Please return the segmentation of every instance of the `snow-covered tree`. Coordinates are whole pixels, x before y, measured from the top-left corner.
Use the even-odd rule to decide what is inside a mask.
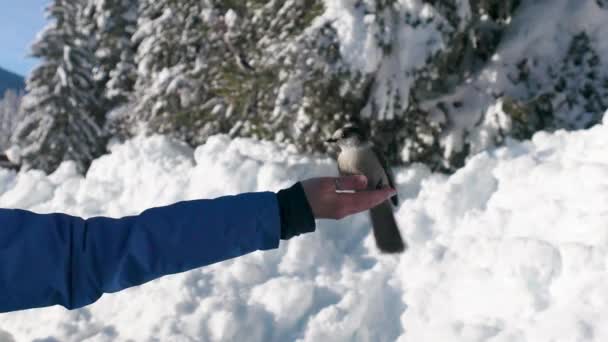
[[[212,110],[222,103],[211,92],[214,71],[221,68],[226,48],[214,26],[219,25],[217,13],[209,2],[193,0],[177,1],[157,1],[147,0],[141,2],[138,29],[132,38],[138,47],[136,58],[138,66],[138,77],[135,87],[135,100],[133,113],[133,119],[140,122],[145,122],[150,130],[169,134],[194,144],[203,142],[206,136],[218,132],[217,127],[224,126],[222,117],[211,114]]]
[[[333,130],[349,121],[356,121],[376,136],[391,161],[423,161],[441,168],[449,168],[459,163],[459,156],[447,156],[441,138],[448,124],[419,103],[437,98],[458,86],[489,59],[500,41],[501,33],[517,6],[517,2],[440,0],[407,2],[396,0],[356,1],[337,5],[323,1],[286,0],[280,1],[250,1],[143,1],[135,39],[139,46],[137,58],[139,73],[133,113],[137,120],[145,122],[151,131],[171,134],[192,144],[201,144],[210,134],[225,133],[293,143],[304,151],[325,151],[323,141]],[[341,23],[343,12],[333,11],[332,6],[348,8],[355,22]],[[344,40],[344,25],[352,25],[350,34],[359,36]]]
[[[304,152],[327,152],[323,142],[336,128],[353,121],[366,129],[393,163],[424,162],[435,170],[454,171],[470,153],[503,143],[507,137],[527,138],[539,130],[583,128],[598,122],[606,105],[608,77],[598,24],[608,11],[604,0],[585,2],[580,13],[597,13],[592,23],[573,20],[571,29],[557,24],[533,25],[535,19],[525,18],[532,4],[516,0],[373,0],[342,1],[314,0],[81,0],[56,0],[54,7],[77,8],[74,15],[67,9],[56,10],[52,16],[60,18],[43,33],[35,50],[46,62],[30,76],[30,93],[25,100],[26,123],[18,131],[20,144],[33,161],[37,154],[52,155],[94,155],[86,150],[77,153],[76,142],[36,145],[50,137],[65,136],[63,128],[47,130],[61,117],[75,118],[64,122],[90,122],[77,132],[86,135],[79,148],[90,148],[103,139],[98,129],[106,117],[123,128],[111,132],[132,134],[144,127],[148,132],[165,133],[194,145],[202,144],[211,134],[223,133],[291,143]],[[69,112],[67,103],[79,109],[79,116],[64,116]],[[86,86],[71,87],[84,79]],[[53,154],[39,146],[52,146]]]
[[[279,42],[286,43],[304,29],[319,12],[320,4],[301,1],[191,1],[143,1],[140,10],[141,14],[134,40],[139,45],[137,58],[139,73],[136,89],[134,116],[137,120],[146,122],[148,129],[157,132],[168,133],[194,144],[200,144],[211,134],[226,133],[272,139],[276,133],[285,136],[284,132],[273,130],[277,124],[269,122],[281,84],[280,66],[270,49]]]
[[[22,106],[25,117],[16,130],[12,138],[13,142],[19,149],[21,160],[26,167],[34,167],[52,172],[63,160],[75,160],[82,171],[87,168],[90,161],[105,151],[106,137],[103,130],[104,114],[99,103],[98,93],[93,77],[93,69],[96,64],[92,51],[92,40],[79,30],[86,5],[85,0],[55,0],[47,9],[47,15],[51,21],[38,37],[31,49],[32,55],[41,59],[41,64],[31,72],[27,80],[27,94],[24,98]]]
[[[20,106],[22,99],[22,95],[13,90],[7,90],[4,95],[0,100],[0,154],[8,148],[10,143],[10,138],[16,127],[22,119],[22,113],[20,110]]]
[[[104,109],[108,111],[126,102],[131,95],[137,74],[137,70],[134,59],[135,49],[131,39],[135,30],[138,17],[138,0],[90,0],[85,12],[84,25],[84,33],[94,38],[94,46],[97,63],[94,69],[94,76],[97,86],[101,89],[104,102]]]

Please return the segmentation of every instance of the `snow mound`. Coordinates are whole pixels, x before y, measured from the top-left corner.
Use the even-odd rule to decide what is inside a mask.
[[[608,279],[607,275],[608,219],[608,128],[606,124],[575,132],[537,133],[530,142],[509,141],[506,147],[477,154],[460,170],[450,177],[431,173],[421,164],[395,170],[399,193],[403,200],[395,215],[411,248],[400,257],[377,254],[366,215],[360,214],[341,221],[318,220],[317,232],[282,242],[279,249],[257,253],[177,275],[169,276],[115,294],[105,295],[93,305],[72,312],[57,307],[2,314],[0,337],[15,341],[41,339],[68,341],[192,341],[286,341],[585,341],[608,340]],[[37,171],[18,173],[0,169],[0,206],[25,208],[40,212],[60,211],[82,216],[105,215],[117,217],[137,213],[150,206],[167,204],[182,199],[203,198],[248,191],[277,190],[307,177],[336,174],[334,161],[299,155],[274,144],[215,136],[194,151],[163,136],[139,137],[111,148],[112,153],[95,161],[86,177],[78,176],[74,163],[66,163],[50,176]]]
[[[409,308],[402,313],[403,340],[430,341],[581,341],[606,340],[608,332],[603,323],[608,317],[608,308],[605,299],[608,288],[605,281],[608,235],[606,228],[608,220],[608,158],[605,153],[608,146],[606,125],[575,133],[557,132],[552,135],[538,132],[530,142],[520,143],[510,142],[507,147],[474,156],[464,168],[449,178],[433,176],[424,180],[419,197],[406,203],[399,209],[399,220],[412,244],[412,252],[400,259],[396,272],[403,300]]]

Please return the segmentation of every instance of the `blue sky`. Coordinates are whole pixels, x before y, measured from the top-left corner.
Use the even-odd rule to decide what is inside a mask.
[[[0,11],[0,67],[12,71],[21,75],[26,76],[37,63],[35,59],[27,57],[30,45],[34,40],[38,32],[45,26],[44,9],[50,0],[14,0],[5,4]]]

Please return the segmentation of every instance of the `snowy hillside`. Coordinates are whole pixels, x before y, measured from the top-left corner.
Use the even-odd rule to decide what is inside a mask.
[[[0,340],[5,341],[134,341],[455,341],[608,341],[608,262],[608,154],[608,114],[603,124],[578,132],[537,133],[529,142],[508,142],[506,147],[472,156],[465,167],[449,177],[431,173],[422,165],[396,170],[398,189],[404,200],[396,213],[401,227],[412,248],[400,257],[377,255],[366,215],[359,215],[339,222],[319,221],[317,232],[283,242],[278,250],[261,252],[178,275],[168,276],[136,288],[105,296],[91,306],[72,312],[56,307],[0,315]],[[102,215],[121,216],[136,213],[146,208],[180,200],[259,190],[277,190],[303,178],[335,173],[332,160],[316,159],[281,150],[277,145],[244,139],[230,140],[224,136],[215,136],[194,151],[160,136],[134,139],[111,148],[112,153],[95,160],[86,178],[79,176],[70,162],[49,177],[35,170],[20,174],[0,169],[0,207],[28,208],[39,212],[61,211],[84,216]]]

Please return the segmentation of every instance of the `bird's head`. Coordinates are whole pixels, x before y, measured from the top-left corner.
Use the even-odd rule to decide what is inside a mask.
[[[355,148],[362,147],[368,144],[368,140],[362,131],[356,125],[349,124],[338,130],[332,135],[333,136],[325,141],[328,143],[337,144],[341,149],[348,148]]]

